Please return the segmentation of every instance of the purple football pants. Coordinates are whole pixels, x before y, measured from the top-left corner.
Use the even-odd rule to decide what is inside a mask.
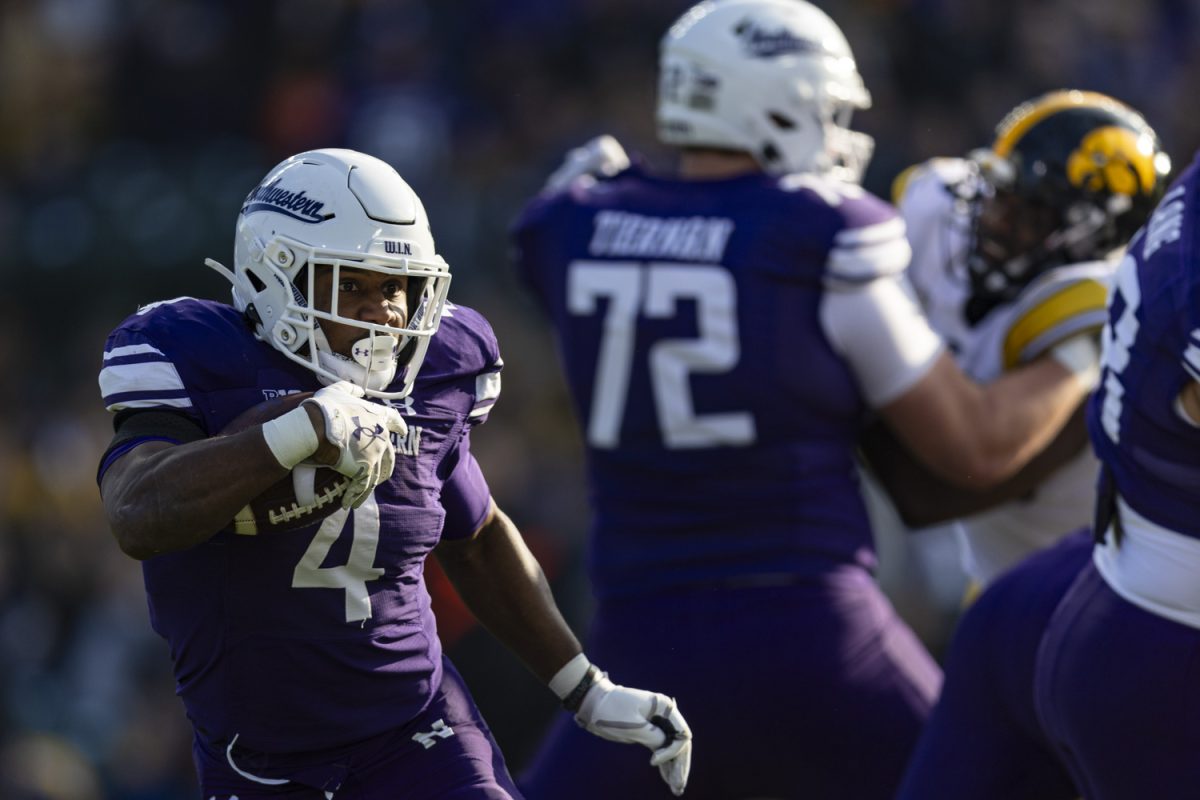
[[[994,582],[965,613],[956,630],[945,663],[945,681],[941,695],[911,761],[897,800],[935,800],[939,798],[971,798],[975,800],[1072,800],[1080,795],[1040,728],[1034,704],[1034,674],[1042,635],[1058,604],[1082,568],[1090,562],[1092,546],[1090,530],[1071,535],[1054,546],[1021,562]]]
[[[691,800],[735,800],[742,797],[888,799],[895,788],[940,684],[940,670],[908,628],[901,622],[868,573],[856,567],[839,567],[822,576],[782,586],[696,588],[654,596],[603,602],[596,613],[586,653],[619,684],[661,692],[675,697],[694,734],[692,774],[685,796]],[[644,747],[611,743],[583,731],[565,713],[556,721],[521,785],[530,800],[635,800],[671,797]]]
[[[224,747],[213,746],[196,737],[193,753],[204,798],[251,800],[394,800],[521,800],[501,753],[461,678],[448,659],[443,659],[444,672],[441,686],[427,709],[406,726],[335,752],[280,756],[249,752],[235,746],[232,757],[237,769],[255,776],[256,780],[240,775],[230,764]]]
[[[1063,756],[1086,800],[1151,800],[1200,796],[1200,631],[1142,610],[1111,590],[1089,560],[1050,621],[1039,659],[1036,684],[1037,707],[1045,731]]]

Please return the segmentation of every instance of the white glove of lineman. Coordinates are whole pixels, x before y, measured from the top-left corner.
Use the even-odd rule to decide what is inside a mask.
[[[1057,344],[1049,351],[1049,355],[1054,358],[1065,368],[1086,388],[1091,391],[1099,381],[1101,355],[1099,343],[1094,332],[1084,332],[1075,335]]]
[[[575,710],[575,721],[586,730],[602,738],[617,742],[642,744],[652,750],[651,766],[658,766],[660,774],[675,796],[680,796],[685,789],[690,770],[692,746],[692,733],[673,700],[665,695],[616,685],[590,663],[583,654],[578,654],[551,679],[550,687],[570,710]]]
[[[395,456],[391,433],[403,437],[407,432],[407,426],[400,414],[393,408],[363,399],[363,389],[347,381],[340,381],[318,391],[303,403],[316,405],[324,415],[326,439],[339,449],[339,459],[331,468],[352,479],[342,498],[342,508],[358,507],[368,498],[376,486],[390,478],[394,468]]]
[[[598,177],[606,177],[614,175],[630,166],[630,161],[624,149],[616,139],[609,135],[601,135],[576,148],[569,151],[563,163],[547,180],[544,188],[553,191],[561,190],[577,179],[585,177],[592,183]]]

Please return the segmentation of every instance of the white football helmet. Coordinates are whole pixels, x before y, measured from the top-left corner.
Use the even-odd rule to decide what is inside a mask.
[[[370,396],[398,399],[408,395],[442,315],[450,278],[449,265],[436,253],[426,213],[418,196],[390,165],[369,155],[346,149],[321,149],[298,154],[277,165],[247,197],[237,219],[233,271],[210,258],[205,262],[231,280],[234,305],[254,322],[256,335],[294,361],[313,371],[325,385],[346,379],[358,385]],[[407,278],[405,328],[397,328],[354,319],[338,314],[339,271],[344,267]],[[321,327],[322,320],[363,330],[349,357],[332,351]],[[314,302],[316,265],[332,269],[332,296],[325,302]]]
[[[871,102],[846,39],[836,24],[822,11],[804,0],[705,0],[687,11],[668,31],[661,44],[657,117],[659,138],[667,144],[732,149],[751,153],[767,173],[810,172],[858,183],[873,151],[873,138],[848,128],[853,110],[869,108]]]

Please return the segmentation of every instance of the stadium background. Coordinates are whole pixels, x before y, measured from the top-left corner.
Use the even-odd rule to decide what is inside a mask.
[[[589,600],[580,570],[586,518],[579,450],[545,325],[508,268],[505,227],[568,147],[608,131],[659,165],[667,162],[652,133],[657,38],[690,0],[274,0],[4,0],[0,9],[0,370],[0,796],[11,798],[169,800],[194,796],[188,728],[172,686],[165,644],[149,630],[138,566],[121,555],[105,529],[94,481],[95,465],[110,433],[95,383],[105,333],[141,303],[182,294],[226,298],[227,286],[201,260],[231,257],[234,215],[243,196],[278,159],[311,146],[349,146],[392,162],[425,200],[439,247],[454,269],[453,299],[480,309],[494,322],[506,359],[504,396],[475,444],[496,496],[529,535],[576,627],[585,626]],[[1200,142],[1194,92],[1200,73],[1200,3],[1195,0],[818,0],[845,30],[876,103],[855,124],[876,137],[877,151],[864,183],[881,194],[902,167],[932,155],[958,155],[987,142],[992,125],[1016,103],[1039,92],[1067,86],[1105,91],[1145,111],[1179,168]],[[524,763],[554,705],[547,692],[445,600],[442,631],[515,767]],[[957,588],[953,554],[944,542],[912,548],[890,541],[884,551],[888,584],[936,649]]]

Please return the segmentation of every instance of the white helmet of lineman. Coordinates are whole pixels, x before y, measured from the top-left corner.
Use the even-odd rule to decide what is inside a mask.
[[[869,108],[871,102],[846,39],[836,24],[822,11],[804,0],[705,0],[687,11],[668,31],[661,44],[657,117],[659,138],[667,144],[741,150],[753,155],[767,173],[807,172],[827,175],[857,184],[873,151],[873,138],[848,128],[853,110]]]
[[[449,265],[436,253],[426,213],[418,196],[390,165],[374,157],[346,149],[323,149],[300,153],[278,164],[248,195],[237,219],[233,271],[211,259],[205,262],[231,280],[234,305],[254,322],[256,335],[289,358],[314,372],[325,385],[345,379],[358,385],[370,396],[397,399],[409,394],[441,317],[450,278]],[[341,316],[338,312],[339,269],[351,268],[407,278],[405,327],[400,329]],[[322,320],[362,329],[363,337],[354,344],[351,358],[332,351],[320,326]],[[315,302],[315,266],[332,268],[332,297]]]

